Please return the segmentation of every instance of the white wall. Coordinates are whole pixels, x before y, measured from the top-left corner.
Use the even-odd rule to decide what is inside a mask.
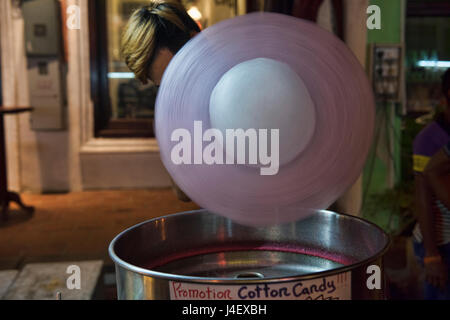
[[[18,88],[16,79],[18,75],[15,71],[17,66],[23,58],[15,53],[16,51],[14,37],[14,31],[17,21],[13,18],[13,14],[10,1],[0,1],[0,30],[2,74],[2,96],[4,106],[14,106],[19,103],[17,94]],[[5,116],[5,127],[7,143],[6,145],[8,174],[8,181],[10,189],[16,191],[20,190],[20,169],[18,116]]]
[[[6,117],[7,164],[8,168],[8,182],[11,190],[36,192],[47,191],[59,191],[68,190],[67,163],[67,132],[61,132],[37,133],[30,130],[30,113],[23,114]],[[24,47],[24,25],[20,10],[11,6],[11,1],[2,1],[0,5],[2,65],[3,95],[5,106],[29,106],[29,101],[27,71],[27,65]]]

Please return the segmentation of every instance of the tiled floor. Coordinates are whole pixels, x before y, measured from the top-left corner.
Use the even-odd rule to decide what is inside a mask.
[[[32,262],[49,262],[83,260],[103,259],[106,265],[112,264],[107,251],[110,241],[119,233],[129,227],[152,218],[168,214],[196,209],[196,204],[179,202],[170,189],[153,190],[102,191],[47,195],[22,195],[25,204],[36,206],[36,212],[31,218],[14,207],[9,222],[0,224],[0,270],[11,269],[20,269],[26,264]]]

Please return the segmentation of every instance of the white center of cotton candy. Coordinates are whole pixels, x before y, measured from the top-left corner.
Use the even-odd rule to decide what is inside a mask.
[[[209,112],[212,127],[220,130],[225,137],[227,129],[257,129],[279,130],[279,156],[280,166],[292,161],[306,148],[314,133],[316,121],[314,103],[303,81],[297,73],[293,71],[289,65],[272,59],[264,58],[257,58],[240,63],[232,68],[222,76],[211,94]]]

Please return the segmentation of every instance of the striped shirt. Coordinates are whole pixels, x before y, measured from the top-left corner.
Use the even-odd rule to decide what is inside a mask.
[[[443,205],[438,199],[433,204],[433,213],[435,214],[434,219],[436,233],[437,245],[444,245],[450,242],[450,210]],[[417,242],[422,242],[423,238],[421,233],[419,224],[416,225],[413,231],[413,236]]]
[[[425,169],[431,157],[450,142],[450,124],[446,123],[442,117],[431,123],[418,134],[414,141],[413,148],[413,154],[414,172],[418,174],[422,173]],[[442,245],[450,243],[450,210],[443,205],[439,200],[440,199],[433,198],[432,211],[434,222],[435,237],[437,241],[437,245]],[[421,233],[419,224],[417,223],[413,231],[413,235],[416,241],[422,242],[423,238]]]

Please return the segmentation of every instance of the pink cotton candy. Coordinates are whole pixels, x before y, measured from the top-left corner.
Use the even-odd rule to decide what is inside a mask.
[[[222,22],[207,29],[188,42],[171,61],[164,75],[156,103],[156,133],[163,163],[178,186],[195,202],[206,209],[244,224],[259,226],[288,222],[300,219],[317,210],[326,209],[356,181],[361,172],[372,141],[374,125],[374,101],[371,87],[361,65],[347,46],[335,36],[312,23],[300,19],[273,13],[255,13]],[[186,129],[194,138],[194,121],[202,121],[204,132],[211,127],[209,110],[211,94],[223,75],[239,63],[259,58],[273,59],[288,65],[302,79],[315,106],[314,134],[295,159],[281,166],[276,175],[261,175],[259,166],[233,164],[175,164],[172,157],[172,151],[177,142],[172,141],[174,131],[181,128]],[[279,140],[281,150],[290,141]]]

